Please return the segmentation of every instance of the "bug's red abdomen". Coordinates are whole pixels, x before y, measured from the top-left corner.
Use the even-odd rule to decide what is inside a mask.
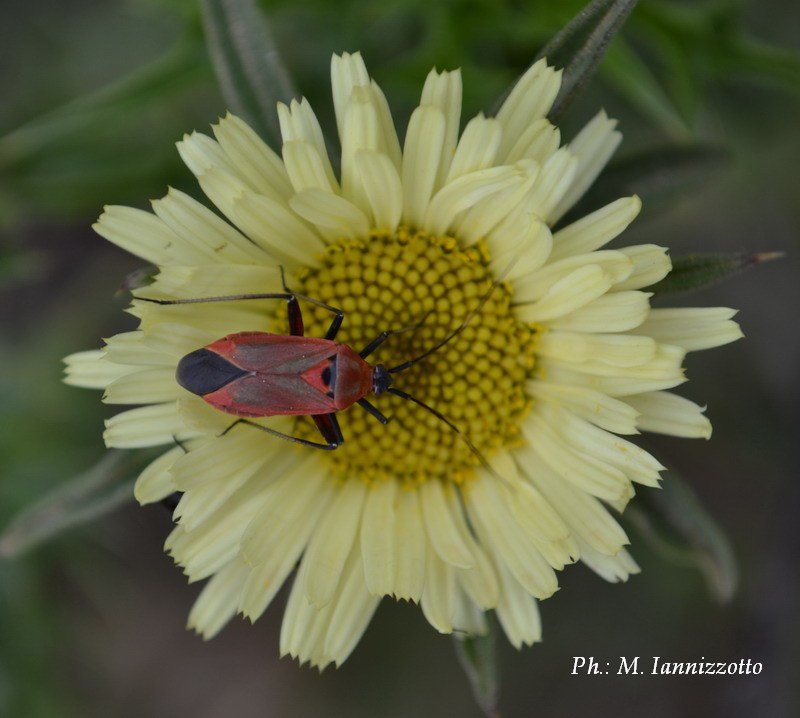
[[[348,407],[372,390],[372,367],[350,348],[335,341],[294,335],[280,335],[263,332],[242,332],[227,336],[183,358],[178,367],[177,377],[180,384],[218,409],[237,416],[252,417],[283,415],[315,415],[332,413]]]

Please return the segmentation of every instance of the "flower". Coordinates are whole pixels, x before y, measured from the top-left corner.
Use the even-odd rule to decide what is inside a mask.
[[[209,579],[190,614],[190,626],[210,638],[238,611],[255,621],[298,565],[283,622],[280,651],[319,667],[344,661],[363,633],[383,595],[418,602],[427,620],[440,632],[486,630],[485,612],[493,608],[511,643],[518,647],[541,639],[537,602],[558,590],[556,571],[579,559],[610,582],[639,571],[625,547],[629,540],[609,509],[622,512],[638,484],[657,487],[662,464],[623,436],[645,431],[708,439],[712,428],[698,405],[667,391],[685,381],[682,366],[686,352],[725,344],[742,336],[729,308],[650,309],[648,288],[672,268],[665,249],[651,244],[603,250],[637,216],[640,199],[624,197],[552,233],[551,228],[592,183],[622,138],[602,111],[566,146],[546,116],[560,86],[560,73],[540,60],[523,75],[495,117],[476,116],[459,132],[462,86],[459,72],[430,72],[401,147],[386,100],[357,53],[332,59],[333,96],[341,148],[341,173],[334,172],[316,116],[306,100],[279,106],[282,159],[241,120],[229,114],[213,128],[216,140],[194,132],[177,145],[204,192],[228,221],[178,190],[153,203],[153,212],[109,206],[95,226],[97,233],[159,267],[154,284],[134,291],[139,329],[112,337],[103,349],[69,356],[67,382],[104,390],[108,404],[142,404],[108,419],[105,440],[112,447],[168,446],[140,476],[134,493],[143,505],[182,491],[167,549],[192,581]],[[198,298],[282,291],[280,268],[292,290],[345,311],[338,339],[358,351],[384,330],[406,329],[382,344],[374,359],[391,367],[423,353],[470,319],[461,332],[435,353],[397,375],[397,386],[440,412],[462,435],[417,404],[386,394],[374,402],[392,420],[386,427],[357,406],[339,413],[345,444],[325,453],[242,427],[228,431],[234,419],[177,385],[174,372],[181,357],[235,331],[286,331],[286,303],[270,300],[161,305],[141,300]],[[275,430],[319,442],[309,417],[279,416],[255,420]],[[322,338],[332,316],[322,306],[305,305],[306,335]]]

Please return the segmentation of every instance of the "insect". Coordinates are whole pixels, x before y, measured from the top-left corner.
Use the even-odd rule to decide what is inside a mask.
[[[289,335],[257,331],[242,331],[228,335],[184,356],[177,365],[176,380],[181,386],[221,411],[239,417],[226,431],[242,423],[299,444],[326,450],[337,449],[344,441],[336,414],[356,403],[384,425],[390,420],[366,399],[366,395],[389,393],[415,403],[433,414],[451,428],[479,459],[484,466],[488,464],[469,438],[441,413],[421,400],[393,386],[393,376],[409,368],[442,348],[464,330],[473,317],[481,310],[498,284],[497,279],[455,330],[421,354],[393,367],[370,363],[365,360],[392,335],[414,329],[423,323],[427,315],[414,325],[403,329],[383,331],[359,352],[335,339],[344,319],[343,311],[313,298],[292,292],[283,281],[284,293],[262,293],[175,300],[141,299],[163,305],[273,299],[287,301]],[[310,415],[325,443],[292,436],[254,422],[249,419],[278,415]],[[304,336],[303,318],[299,300],[321,307],[335,315],[323,339]]]

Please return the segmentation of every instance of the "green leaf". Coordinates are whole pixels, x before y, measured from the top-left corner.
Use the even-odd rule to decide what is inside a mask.
[[[109,450],[99,462],[85,472],[71,478],[36,503],[20,512],[0,534],[0,558],[16,557],[68,529],[93,521],[133,500],[133,485],[142,468],[152,459],[152,452],[140,452]]]
[[[76,138],[89,140],[108,119],[119,118],[138,111],[146,106],[164,102],[164,98],[198,81],[206,75],[207,66],[203,61],[202,47],[188,38],[183,40],[169,53],[112,85],[84,97],[72,101],[20,127],[0,139],[0,169],[26,164],[44,153],[57,151],[65,145],[74,143]],[[128,121],[137,122],[137,117],[131,117]]]
[[[536,58],[547,57],[548,63],[564,69],[560,91],[548,116],[554,123],[564,112],[595,73],[611,41],[620,30],[626,19],[637,3],[637,0],[593,0],[550,41]]]
[[[272,38],[267,20],[254,0],[201,0],[202,14],[208,45],[219,83],[229,108],[244,119],[264,137],[269,137],[278,145],[281,137],[276,106],[279,101],[287,103],[297,94]]]
[[[688,255],[672,258],[673,269],[666,277],[648,289],[659,295],[697,290],[713,284],[729,276],[764,262],[784,257],[783,252],[773,252],[753,253],[741,252],[724,254],[704,254]]]
[[[35,250],[10,251],[0,251],[0,289],[7,290],[15,286],[35,283],[42,280],[48,268],[48,258],[43,252]]]
[[[183,118],[176,110],[175,98],[197,87],[211,72],[205,51],[199,39],[189,34],[164,56],[106,88],[72,101],[31,121],[0,138],[0,225],[14,222],[14,214],[77,213],[96,210],[98,196],[111,203],[150,192],[154,176],[178,164],[178,156],[171,144],[153,145],[153,132],[158,131],[173,139],[185,130]]]
[[[734,595],[738,582],[738,569],[735,555],[729,541],[723,531],[702,505],[694,492],[684,480],[671,472],[665,478],[660,491],[650,491],[641,493],[625,511],[624,518],[634,524],[657,552],[675,564],[695,567],[701,571],[712,595],[721,602],[729,602]]]
[[[609,51],[602,72],[603,77],[624,97],[643,114],[655,121],[668,136],[675,138],[685,138],[689,136],[689,130],[672,101],[646,64],[621,38]]]
[[[489,629],[486,635],[475,635],[453,634],[453,641],[458,659],[467,676],[477,703],[488,718],[498,716],[499,672],[496,650],[495,627],[494,623],[489,622]]]

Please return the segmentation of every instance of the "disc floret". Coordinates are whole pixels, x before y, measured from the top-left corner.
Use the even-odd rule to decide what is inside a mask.
[[[337,340],[359,349],[385,330],[405,330],[390,337],[371,359],[391,368],[421,354],[451,334],[477,306],[496,280],[483,247],[461,248],[455,238],[401,228],[395,232],[374,231],[365,242],[343,242],[330,246],[319,268],[302,273],[298,292],[344,309],[346,317]],[[529,409],[523,386],[533,366],[533,330],[513,317],[510,287],[500,284],[465,328],[441,349],[395,376],[395,385],[444,414],[487,457],[500,447],[514,445],[521,416]],[[390,396],[380,398],[380,410],[392,419],[386,427],[356,408],[339,416],[346,442],[331,458],[336,475],[367,479],[388,478],[415,483],[433,478],[450,481],[461,481],[480,460],[448,425],[418,405]],[[307,313],[307,334],[320,336],[329,317],[312,306]],[[312,433],[314,428],[301,419],[297,430]]]

